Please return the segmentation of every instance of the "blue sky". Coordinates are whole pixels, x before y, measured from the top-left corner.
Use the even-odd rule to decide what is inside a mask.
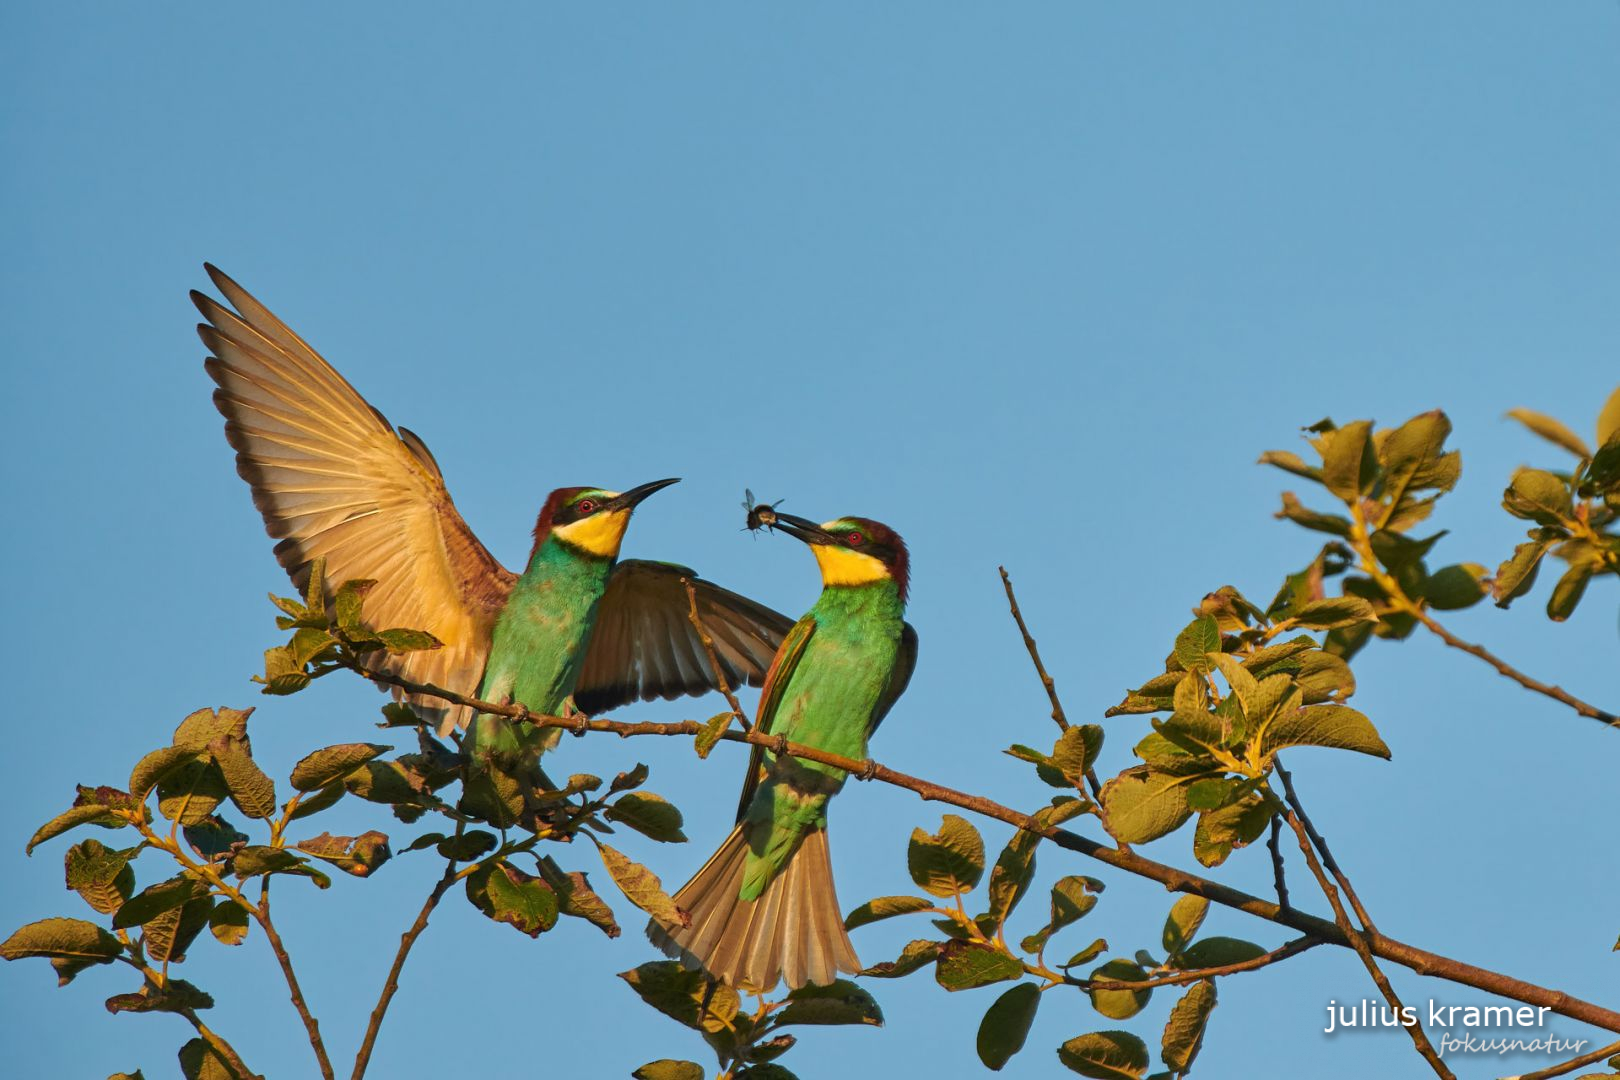
[[[793,614],[814,599],[815,569],[799,545],[738,532],[743,486],[816,519],[857,512],[889,521],[911,541],[921,664],[873,752],[892,766],[1028,807],[1046,798],[999,748],[1052,734],[994,573],[1007,564],[1073,717],[1089,720],[1154,671],[1199,595],[1226,582],[1264,598],[1315,550],[1310,536],[1270,518],[1288,478],[1252,463],[1324,414],[1395,422],[1435,406],[1451,413],[1466,471],[1438,517],[1446,559],[1497,563],[1521,532],[1496,504],[1513,467],[1558,456],[1500,415],[1525,404],[1589,429],[1620,368],[1619,8],[1612,4],[1131,5],[488,6],[448,16],[439,5],[76,6],[9,4],[0,15],[0,278],[8,393],[0,395],[7,657],[13,752],[0,802],[7,866],[0,930],[80,905],[61,889],[61,840],[23,861],[23,840],[83,782],[114,781],[196,706],[255,704],[254,747],[280,776],[310,746],[370,737],[378,696],[335,679],[294,700],[260,698],[246,680],[274,635],[265,592],[285,585],[221,434],[187,297],[211,259],[268,302],[392,418],[427,438],[469,523],[508,566],[523,559],[534,514],[550,487],[687,477],[637,515],[625,554],[675,559]],[[1390,763],[1321,751],[1295,755],[1302,790],[1385,933],[1596,1000],[1614,1002],[1613,733],[1498,679],[1475,661],[1421,638],[1363,653],[1357,699],[1395,751]],[[575,923],[531,943],[452,897],[418,947],[378,1049],[373,1076],[454,1075],[478,1063],[614,1077],[651,1058],[705,1054],[687,1031],[641,1007],[613,974],[653,957],[636,932],[612,942]],[[1327,949],[1223,984],[1199,1072],[1229,1077],[1255,1045],[1279,1073],[1355,1077],[1419,1071],[1400,1033],[1321,1035],[1325,1005],[1374,993],[1351,953]],[[284,885],[278,916],[339,1059],[351,1057],[392,948],[435,872],[417,855],[316,898]],[[189,1029],[176,1017],[107,1017],[99,1003],[129,979],[100,968],[59,992],[38,963],[0,965],[0,1039],[18,1076],[168,1075]],[[810,1032],[789,1060],[804,1078],[906,1070],[971,1075],[973,1030],[995,991],[949,995],[916,979],[875,985],[886,1029]],[[1547,624],[1534,601],[1449,620],[1534,672],[1615,708],[1615,585],[1609,580],[1565,626]],[[566,741],[568,765],[606,773],[641,760],[687,816],[690,846],[626,845],[675,884],[725,832],[740,752],[697,761],[684,741]],[[258,937],[236,952],[198,945],[186,975],[219,998],[211,1019],[261,1072],[307,1076],[312,1061]],[[832,843],[844,905],[906,889],[905,838],[939,812],[894,789],[859,784],[834,805]],[[1169,895],[1108,871],[1109,892],[1073,938],[1154,947]],[[1106,1022],[1075,997],[1049,1000],[1010,1076],[1061,1075],[1052,1048]],[[854,935],[865,960],[886,959],[920,929],[896,921]],[[1475,1004],[1484,996],[1396,972],[1409,1000]],[[1117,772],[1146,725],[1111,720],[1103,767]],[[1217,910],[1205,930],[1280,943],[1276,929]],[[329,823],[409,838],[415,830],[346,806]],[[1250,850],[1219,874],[1263,893],[1270,865]],[[632,710],[648,719],[710,715],[703,701]],[[1156,1045],[1168,995],[1128,1025]],[[1099,869],[1047,853],[1040,880]],[[1185,832],[1146,850],[1191,866]],[[1483,1057],[1456,1063],[1461,1076],[1497,1075],[1511,1066]]]

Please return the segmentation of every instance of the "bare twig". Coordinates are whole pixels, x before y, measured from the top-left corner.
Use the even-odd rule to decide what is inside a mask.
[[[1457,637],[1435,619],[1422,603],[1409,596],[1397,580],[1383,568],[1372,547],[1365,515],[1359,503],[1349,505],[1352,522],[1350,541],[1356,552],[1362,568],[1382,589],[1397,609],[1412,616],[1446,644],[1483,660],[1499,673],[1525,688],[1566,705],[1580,715],[1594,719],[1608,726],[1620,728],[1620,717],[1592,705],[1557,686],[1540,681],[1517,669],[1483,647]]]
[[[1039,653],[1036,642],[1030,633],[1017,602],[1013,586],[1005,566],[998,567],[1009,605],[1010,611],[1018,627],[1033,665],[1051,704],[1051,716],[1062,731],[1067,731],[1070,726],[1055,686],[1055,681],[1045,668]],[[1087,768],[1085,776],[1093,798],[1101,808],[1101,786],[1094,769]]]
[[[1293,810],[1325,865],[1348,900],[1362,926],[1368,933],[1377,934],[1377,928],[1350,882],[1331,853],[1324,838],[1317,830],[1307,814],[1293,786],[1291,774],[1284,768],[1280,756],[1273,758],[1276,771],[1283,784],[1288,804]]]
[[[458,879],[455,860],[448,860],[442,876],[430,892],[415,920],[408,930],[404,933],[376,1005],[371,1014],[362,1044],[357,1054],[350,1080],[361,1080],[365,1073],[391,999],[397,992],[399,978],[410,952],[416,941],[426,929],[432,913],[444,895]],[[455,836],[460,837],[464,828],[464,823],[458,823]]]
[[[323,1080],[334,1080],[334,1071],[319,1029],[319,1023],[307,1004],[292,965],[290,955],[271,918],[268,875],[263,879],[260,903],[249,907],[249,912],[263,929],[281,969],[290,992],[290,998],[304,1025],[317,1060]]]
[[[1404,1005],[1388,979],[1377,964],[1367,939],[1353,924],[1340,898],[1338,889],[1318,861],[1311,838],[1293,808],[1285,806],[1286,820],[1295,834],[1308,866],[1333,910],[1336,921],[1398,1019],[1403,1017]],[[1441,1080],[1455,1080],[1455,1076],[1443,1062],[1428,1039],[1420,1023],[1414,1019],[1412,1023],[1402,1025],[1408,1033],[1416,1050]]]
[[[189,1022],[239,1080],[263,1080],[260,1076],[249,1069],[232,1046],[203,1022],[191,1006],[181,1006],[173,1010]],[[140,972],[150,987],[161,991],[167,980],[163,974],[138,960],[121,955],[118,959]],[[126,931],[120,929],[116,935],[126,945],[130,944],[130,937]]]
[[[1280,908],[1289,908],[1289,897],[1286,883],[1284,861],[1280,845],[1281,831],[1281,822],[1279,816],[1273,815],[1270,824],[1270,835],[1268,843],[1273,864],[1274,883]]]
[[[743,709],[728,682],[714,646],[713,641],[698,612],[695,586],[689,578],[682,578],[689,603],[689,620],[696,631],[707,656],[716,685],[728,703],[739,724],[746,731],[752,727]]]
[[[1138,982],[1111,980],[1074,980],[1075,984],[1089,990],[1111,990],[1134,991],[1172,985],[1180,985],[1259,969],[1301,953],[1324,943],[1322,939],[1311,936],[1301,936],[1260,956],[1226,965],[1180,971]]]
[[[1620,1042],[1616,1042],[1558,1064],[1514,1077],[1507,1080],[1548,1080],[1574,1071],[1584,1066],[1592,1064],[1620,1054]]]
[[[925,800],[950,804],[1040,835],[1059,846],[1134,875],[1159,882],[1169,890],[1199,896],[1342,947],[1352,948],[1351,939],[1333,922],[1273,903],[1223,884],[1060,828],[1040,825],[1032,817],[998,803],[894,770],[873,761],[860,761],[788,741],[780,752],[853,773],[869,771],[873,779],[912,791]],[[1620,1032],[1620,1013],[1558,991],[1424,950],[1378,933],[1364,937],[1373,954],[1422,974],[1466,985],[1554,1012],[1611,1031]],[[369,679],[485,712],[520,719],[519,707],[489,702],[354,664],[352,669]],[[696,736],[705,726],[697,721],[657,722],[624,722],[593,718],[585,724],[585,730],[631,736]],[[721,740],[778,749],[778,739],[765,733],[733,731],[722,732]],[[541,726],[574,728],[579,722],[561,717],[528,715],[528,722]]]

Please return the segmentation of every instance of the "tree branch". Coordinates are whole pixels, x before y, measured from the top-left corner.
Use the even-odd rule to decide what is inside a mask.
[[[1288,958],[1325,943],[1322,939],[1307,935],[1292,940],[1260,956],[1226,965],[1180,971],[1139,982],[1111,980],[1073,980],[1074,984],[1088,990],[1104,990],[1135,991],[1171,985],[1181,985],[1207,979],[1256,970]]]
[[[718,658],[713,641],[698,612],[695,586],[689,578],[681,578],[689,603],[689,620],[696,631],[706,654],[716,685],[728,703],[732,712],[744,730],[749,730],[751,725],[735,694],[728,684],[723,668]]]
[[[1268,843],[1273,865],[1274,884],[1280,908],[1289,908],[1289,896],[1285,876],[1285,866],[1280,844],[1281,832],[1281,820],[1274,814],[1270,824],[1270,834]]]
[[[1514,1077],[1508,1080],[1547,1080],[1564,1075],[1577,1069],[1620,1054],[1620,1042],[1616,1042],[1559,1064]]]
[[[776,736],[729,730],[720,735],[723,741],[747,743],[816,762],[912,791],[927,801],[944,802],[1040,835],[1059,846],[1134,875],[1157,881],[1171,891],[1201,896],[1213,902],[1313,936],[1329,944],[1352,949],[1350,938],[1333,922],[1273,903],[1201,876],[1148,859],[1135,852],[1107,845],[1061,828],[1040,826],[1031,816],[992,801],[902,773],[873,761],[859,761],[789,741],[779,749]],[[1375,932],[1362,937],[1373,954],[1424,975],[1440,978],[1539,1007],[1611,1031],[1620,1032],[1620,1013],[1558,991],[1424,950]],[[582,723],[577,719],[529,714],[526,720],[532,724],[617,734],[621,737],[698,735],[705,727],[697,721],[657,722],[624,722],[592,718]],[[349,663],[357,673],[378,682],[514,719],[523,719],[520,707],[486,701]]]
[[[316,1057],[323,1080],[334,1080],[334,1072],[319,1029],[319,1023],[309,1008],[295,974],[289,954],[271,918],[267,876],[263,882],[260,903],[256,906],[249,906],[249,911],[263,929],[280,966],[289,989],[291,1000],[304,1025]]]
[[[1398,1020],[1403,1016],[1404,1005],[1386,976],[1378,966],[1363,932],[1355,928],[1339,896],[1339,890],[1324,871],[1313,848],[1313,836],[1303,823],[1291,790],[1289,805],[1284,808],[1287,822],[1295,834],[1308,866],[1333,910],[1337,924],[1346,936]],[[1412,1041],[1416,1050],[1442,1080],[1455,1080],[1455,1076],[1443,1062],[1428,1039],[1420,1022],[1415,1019],[1411,1022],[1402,1024]],[[1363,917],[1367,935],[1375,932]],[[1342,875],[1335,874],[1343,885]]]
[[[373,1049],[392,997],[397,993],[400,974],[415,943],[427,927],[431,914],[450,887],[459,879],[455,860],[448,860],[443,874],[426,899],[414,922],[403,935],[377,1003],[371,1014],[362,1044],[357,1054],[350,1080],[361,1080],[367,1070]],[[458,823],[455,836],[460,837],[464,828],[464,823]]]

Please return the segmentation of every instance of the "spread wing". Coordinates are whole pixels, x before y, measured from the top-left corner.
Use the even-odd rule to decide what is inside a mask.
[[[793,673],[816,629],[816,622],[812,615],[806,614],[791,629],[778,650],[768,671],[756,714],[756,729],[763,734],[771,731],[775,713]],[[765,748],[755,744],[751,749],[749,765],[739,803],[737,818],[739,822],[743,819],[765,772],[764,763]]]
[[[626,559],[616,565],[600,603],[594,628],[574,691],[575,704],[584,712],[595,714],[635,701],[698,695],[717,688],[708,657],[689,616],[689,601],[682,578],[692,580],[699,617],[710,636],[729,687],[760,686],[777,648],[792,625],[789,619],[773,610],[697,577],[691,570],[672,564]]]
[[[904,623],[897,656],[883,695],[875,708],[868,733],[868,738],[876,730],[908,685],[915,668],[918,648],[918,637],[916,631],[909,623]]]
[[[280,562],[302,590],[313,559],[326,559],[326,581],[335,586],[350,578],[377,580],[365,603],[366,620],[378,628],[402,627],[426,630],[443,642],[443,647],[373,661],[405,677],[471,695],[478,690],[496,617],[515,579],[475,537],[454,507],[436,463],[421,441],[406,429],[396,429],[305,342],[229,277],[210,265],[207,273],[235,311],[196,291],[190,295],[206,320],[198,332],[212,353],[204,367],[218,385],[213,402],[226,419],[226,437],[237,452],[237,472],[248,482]],[[442,727],[464,722],[470,710],[412,697],[412,705]]]

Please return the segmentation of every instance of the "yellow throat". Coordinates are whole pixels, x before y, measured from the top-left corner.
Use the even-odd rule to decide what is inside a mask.
[[[873,556],[826,544],[815,544],[810,547],[818,563],[825,586],[866,584],[884,580],[890,577],[889,570],[883,562]]]
[[[553,528],[554,535],[571,546],[601,558],[617,558],[632,511],[627,508],[597,513],[575,522]]]

